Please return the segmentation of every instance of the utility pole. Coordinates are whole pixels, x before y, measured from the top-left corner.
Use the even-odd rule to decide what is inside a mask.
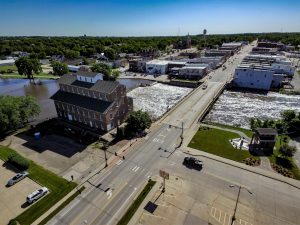
[[[107,161],[107,157],[106,152],[108,147],[106,142],[105,142],[102,149],[104,150],[105,162],[105,167],[109,166],[108,165]]]
[[[252,195],[252,192],[250,191],[246,188],[241,186],[242,185],[237,186],[232,184],[231,186],[230,184],[230,188],[237,187],[238,187],[238,193],[235,206],[233,215],[231,221],[231,225],[233,225],[233,224],[236,219],[235,217],[236,213],[239,200],[240,194],[242,188],[248,191],[248,193]]]
[[[239,186],[238,194],[235,206],[234,211],[231,222],[231,225],[233,225],[233,223],[236,219],[235,216],[236,212],[239,199],[241,188],[241,186]]]

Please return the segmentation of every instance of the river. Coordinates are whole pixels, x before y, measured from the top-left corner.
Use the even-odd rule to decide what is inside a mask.
[[[154,119],[162,115],[167,109],[167,108],[172,106],[190,91],[192,89],[186,88],[180,88],[172,86],[160,84],[156,84],[148,87],[138,87],[142,84],[151,84],[154,82],[149,80],[139,79],[122,78],[117,80],[126,86],[129,92],[128,95],[134,97],[134,108],[148,111]],[[37,100],[41,108],[41,114],[35,119],[38,121],[57,116],[53,100],[49,99],[59,88],[58,84],[56,80],[40,80],[37,85],[31,83],[26,79],[0,79],[0,95],[7,95],[22,96],[29,95],[34,96]]]
[[[289,95],[281,94],[276,92],[260,93],[251,92],[229,91],[224,91],[223,93],[214,105],[212,109],[206,117],[204,121],[209,121],[226,124],[233,125],[237,125],[245,128],[249,128],[249,123],[251,118],[270,119],[280,119],[280,114],[283,110],[292,109],[300,112],[300,95]]]

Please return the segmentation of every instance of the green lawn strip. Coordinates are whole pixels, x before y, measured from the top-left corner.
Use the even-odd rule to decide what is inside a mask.
[[[78,190],[65,201],[57,208],[52,212],[37,225],[43,225],[47,223],[49,221],[58,213],[64,208],[74,199],[79,195],[81,194],[81,192],[86,188],[83,186]]]
[[[247,129],[239,127],[223,124],[212,122],[205,122],[205,124],[216,126],[223,128],[232,129],[238,131],[240,131],[244,133],[250,138],[252,138],[253,132],[249,129]]]
[[[147,183],[147,184],[139,195],[134,201],[132,204],[117,224],[118,225],[127,225],[130,220],[137,210],[145,198],[151,190],[155,184],[157,182],[152,180]]]
[[[17,67],[14,65],[10,65],[12,66],[0,66],[0,72],[3,71],[12,70],[13,71],[17,71]]]
[[[237,149],[232,146],[228,140],[241,137],[238,134],[231,132],[218,129],[212,128],[201,127],[195,135],[189,144],[189,147],[210,153],[225,158],[233,160],[241,163],[243,159],[250,157],[257,158],[252,155],[248,151]]]
[[[11,73],[7,74],[4,74],[0,75],[0,78],[17,79],[26,79],[28,78],[24,75],[20,75],[17,73]],[[43,73],[39,73],[41,74],[36,74],[35,73],[34,78],[47,79],[58,79],[59,77],[60,76],[56,76],[51,74]]]
[[[29,208],[15,218],[20,224],[25,225],[29,225],[31,224],[55,204],[72,190],[76,187],[76,184],[68,181],[47,170],[31,161],[30,166],[27,171],[29,172],[29,177],[40,184],[46,187],[50,190],[50,193],[38,201],[34,204],[27,207]],[[5,146],[0,146],[0,158],[6,161],[10,153],[17,152]]]

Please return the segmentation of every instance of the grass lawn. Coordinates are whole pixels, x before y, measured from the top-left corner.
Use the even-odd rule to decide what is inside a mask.
[[[285,159],[289,162],[287,165],[281,163],[279,163],[283,161],[278,160],[278,158],[280,155],[279,149],[281,145],[280,142],[280,137],[278,137],[276,143],[275,142],[275,147],[276,149],[274,150],[272,155],[268,157],[271,163],[276,164],[285,168],[292,172],[295,179],[300,180],[300,171],[296,164],[295,163],[293,157],[289,157]],[[285,136],[281,138],[284,139],[282,138],[286,137],[286,143],[288,143],[290,139],[290,137],[286,135]],[[282,144],[284,143],[282,140]]]
[[[155,184],[156,182],[152,180],[147,183],[143,190],[135,200],[117,224],[118,225],[127,225],[132,217],[135,213],[145,198],[151,190]]]
[[[27,171],[29,172],[29,177],[46,187],[50,190],[50,193],[40,200],[34,204],[28,207],[29,208],[15,218],[21,225],[30,225],[56,203],[66,195],[73,189],[76,187],[76,184],[72,182],[69,182],[66,180],[47,170],[31,161],[30,166]],[[11,152],[16,152],[8,147],[0,146],[0,158],[6,161]]]
[[[10,65],[12,66],[0,66],[0,73],[2,71],[6,71],[10,69],[10,70],[15,71],[17,71],[17,67],[14,65]]]
[[[64,208],[74,199],[79,195],[81,194],[81,192],[86,188],[83,186],[72,195],[64,202],[57,208],[44,219],[37,225],[43,225],[47,223],[49,221],[59,212]]]
[[[231,129],[243,132],[244,133],[250,138],[252,138],[252,136],[253,132],[249,129],[247,129],[239,127],[229,125],[217,123],[211,122],[208,123],[208,121],[206,124],[217,126],[223,128]]]
[[[28,78],[24,75],[20,75],[17,73],[8,73],[10,74],[6,74],[0,75],[0,78],[17,79],[26,79]],[[43,73],[38,74],[34,74],[34,78],[45,79],[57,79],[60,77],[58,76],[57,76],[45,73],[41,72]]]
[[[241,137],[238,134],[230,132],[217,129],[211,128],[200,127],[198,131],[193,138],[189,144],[189,147],[210,153],[225,158],[233,160],[241,163],[243,159],[250,157],[256,157],[252,155],[247,151],[236,149],[229,143],[230,138],[231,139],[237,138]]]

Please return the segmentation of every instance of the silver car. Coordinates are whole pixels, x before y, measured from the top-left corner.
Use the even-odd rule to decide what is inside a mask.
[[[24,172],[21,172],[17,174],[7,182],[7,186],[11,186],[15,184],[23,179],[27,176],[28,176],[29,173],[26,171],[22,171]]]
[[[41,197],[45,195],[50,191],[45,187],[43,187],[33,192],[29,195],[27,197],[27,199],[26,199],[29,204],[30,204],[41,198]]]

